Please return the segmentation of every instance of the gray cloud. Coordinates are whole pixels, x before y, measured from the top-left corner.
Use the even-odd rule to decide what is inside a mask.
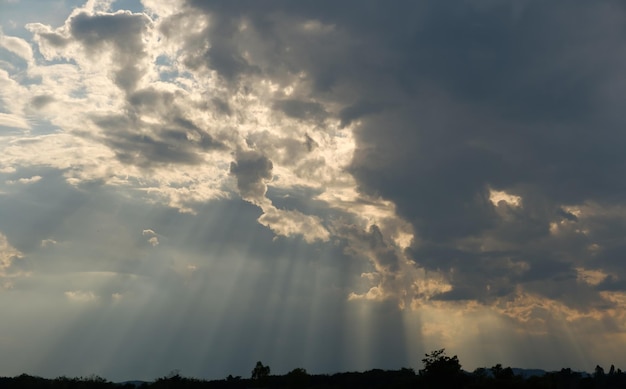
[[[36,109],[41,109],[54,102],[54,97],[49,95],[38,95],[40,96],[35,96],[31,101],[32,106]]]
[[[162,91],[152,88],[145,88],[130,93],[127,100],[127,109],[125,115],[114,115],[106,117],[94,117],[94,122],[104,130],[104,143],[112,149],[122,163],[135,165],[143,167],[149,167],[154,164],[200,164],[203,160],[203,153],[225,149],[225,144],[217,140],[207,131],[201,128],[185,117],[185,103],[189,103],[185,97],[179,94]],[[140,119],[144,115],[156,115],[161,119],[159,124],[147,123]]]
[[[323,119],[327,114],[321,104],[313,102],[302,101],[294,99],[285,99],[274,102],[274,107],[283,112],[288,116],[301,119]]]
[[[62,35],[55,33],[44,32],[40,32],[38,35],[45,41],[49,44],[54,47],[61,48],[67,46],[67,45],[70,41]]]
[[[142,58],[146,56],[145,45],[142,39],[143,33],[148,27],[151,21],[143,14],[133,14],[129,12],[119,12],[111,14],[91,14],[82,12],[73,16],[69,21],[71,37],[80,42],[90,55],[97,55],[98,51],[102,51],[108,43],[113,46],[114,59],[117,69],[114,76],[115,83],[124,90],[128,91],[133,90],[145,71],[140,63]]]
[[[113,14],[98,14],[92,15],[86,12],[81,12],[74,16],[70,19],[71,33],[74,38],[82,42],[90,49],[96,49],[106,43],[113,43],[120,51],[127,52],[135,51],[137,54],[141,54],[143,50],[143,44],[140,39],[142,31],[149,20],[142,14],[133,14],[129,12],[121,12]]]
[[[277,160],[286,165],[296,165],[302,163],[308,154],[312,151],[316,144],[315,140],[306,134],[300,139],[289,137],[280,137],[268,131],[261,131],[251,135],[246,139],[247,143],[260,150],[268,151],[271,150],[275,152]]]
[[[373,114],[380,112],[385,108],[384,104],[379,104],[367,101],[361,101],[346,107],[342,109],[339,113],[339,118],[341,121],[341,126],[344,127],[348,125],[353,121],[366,115]]]
[[[229,116],[232,115],[232,111],[228,103],[227,102],[216,97],[212,99],[212,102],[215,107],[217,111]]]
[[[0,237],[23,258],[11,261],[15,294],[0,294],[0,309],[11,313],[0,329],[7,334],[20,328],[20,316],[34,336],[9,349],[11,369],[27,367],[26,350],[50,349],[34,373],[56,374],[70,363],[80,375],[94,372],[76,356],[97,348],[109,359],[98,363],[107,375],[140,374],[149,379],[166,374],[179,361],[189,375],[248,374],[250,366],[260,358],[278,372],[299,366],[324,371],[418,365],[423,348],[458,347],[468,366],[498,363],[574,363],[573,368],[588,368],[620,352],[606,352],[624,330],[626,202],[623,64],[625,11],[620,2],[459,2],[386,2],[370,0],[301,2],[187,1],[160,15],[166,4],[154,1],[155,14],[76,10],[60,29],[31,24],[39,50],[26,72],[8,72],[0,81],[11,88],[11,118],[32,113],[36,134],[3,136],[0,190]],[[33,301],[58,308],[51,320],[64,334],[33,327],[45,314],[22,315]],[[149,367],[128,361],[141,359],[147,348],[160,357]],[[528,344],[550,345],[538,352]],[[475,355],[480,346],[488,356]]]
[[[354,130],[358,146],[350,169],[363,192],[394,201],[399,215],[412,222],[418,237],[411,251],[413,258],[426,268],[464,272],[468,276],[449,278],[460,298],[487,274],[501,272],[495,294],[512,293],[516,289],[503,284],[525,284],[532,290],[530,279],[550,280],[562,274],[571,274],[576,266],[595,267],[586,257],[585,247],[593,240],[578,233],[556,236],[550,229],[551,223],[577,218],[562,207],[592,201],[607,207],[615,203],[626,188],[620,172],[626,161],[619,149],[624,143],[620,110],[606,102],[624,94],[623,88],[606,88],[620,78],[621,66],[619,30],[623,11],[617,3],[593,4],[577,1],[565,10],[559,5],[530,1],[522,5],[465,3],[456,8],[440,3],[401,3],[389,8],[373,1],[353,7],[348,2],[298,5],[277,1],[261,6],[192,1],[188,3],[223,20],[246,22],[248,31],[228,29],[228,53],[250,51],[246,63],[271,76],[276,74],[262,65],[271,62],[287,74],[305,73],[312,89],[299,91],[315,99],[317,106],[293,99],[274,104],[275,108],[293,117],[307,117],[331,103],[344,107],[333,111],[343,127],[359,118],[361,125]],[[522,207],[492,204],[489,190],[502,190],[522,198]],[[244,36],[251,28],[269,43],[253,50]],[[507,268],[508,258],[529,268],[523,271]],[[291,50],[280,52],[274,46],[277,42]],[[473,292],[466,297],[481,299],[484,293]],[[590,27],[589,33],[581,33],[580,23]],[[480,248],[480,242],[490,242],[492,249]],[[245,73],[244,67],[233,70]]]
[[[236,153],[236,161],[231,162],[230,169],[231,174],[235,176],[237,180],[237,187],[241,195],[245,199],[258,200],[264,197],[267,189],[266,182],[272,178],[272,170],[273,166],[272,161],[265,156],[255,151],[241,151]]]
[[[129,120],[125,117],[119,116],[117,117],[100,118],[95,121],[97,125],[105,130],[105,143],[115,151],[117,157],[121,162],[147,168],[154,164],[165,163],[190,164],[197,164],[202,161],[193,144],[187,137],[186,132],[172,129],[153,128],[153,135],[143,135],[134,131],[138,123]]]

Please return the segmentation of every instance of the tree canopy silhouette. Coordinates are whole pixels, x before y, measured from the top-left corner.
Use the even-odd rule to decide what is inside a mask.
[[[458,358],[456,355],[450,357],[445,354],[445,349],[439,349],[426,354],[424,359],[422,359],[424,367],[419,373],[426,383],[431,384],[437,383],[449,386],[453,386],[457,387],[461,385],[465,378]]]
[[[251,374],[251,378],[254,380],[262,380],[269,376],[270,372],[270,367],[268,366],[264,366],[262,362],[258,361],[256,364],[255,368],[252,370]]]

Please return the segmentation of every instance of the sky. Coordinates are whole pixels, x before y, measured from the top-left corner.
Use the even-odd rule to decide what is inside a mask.
[[[230,374],[247,377],[258,360],[280,375],[300,367],[312,373],[409,368],[420,369],[424,354],[443,347],[468,370],[498,364],[527,368],[593,370],[596,364],[626,368],[626,141],[626,6],[622,1],[458,0],[454,2],[358,0],[333,1],[71,0],[0,0],[0,375],[81,376],[96,374],[114,381],[158,378],[178,369],[183,376],[220,380]]]

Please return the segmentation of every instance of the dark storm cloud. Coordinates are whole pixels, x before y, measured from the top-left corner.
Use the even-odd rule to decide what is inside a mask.
[[[238,27],[235,20],[229,19],[221,19],[217,18],[212,20],[210,24],[203,32],[202,36],[198,37],[198,40],[191,40],[186,43],[187,47],[184,51],[183,63],[192,70],[207,69],[211,69],[217,71],[221,76],[230,81],[236,82],[240,75],[259,73],[260,69],[256,66],[250,64],[242,52],[238,50],[236,42],[234,40]],[[176,29],[177,15],[162,24],[161,30],[167,37],[172,33],[172,29]],[[218,39],[212,39],[208,48],[205,48],[201,40],[207,36],[214,36]]]
[[[93,119],[95,123],[104,130],[104,143],[111,148],[122,163],[135,165],[146,168],[156,164],[197,164],[202,162],[202,153],[223,148],[222,144],[216,141],[208,134],[202,131],[185,118],[174,118],[170,124],[157,125],[142,123],[136,120],[132,120],[125,116],[110,116]],[[192,139],[189,135],[189,130],[193,130],[194,135],[199,135],[199,139]],[[142,129],[147,130],[143,133],[137,130]]]
[[[306,133],[303,138],[282,137],[268,131],[259,131],[259,132],[249,135],[246,140],[249,145],[259,150],[273,150],[278,151],[274,161],[287,165],[294,165],[299,164],[304,169],[306,169],[306,164],[301,164],[303,160],[316,146],[315,140]]]
[[[494,226],[496,222],[496,215],[489,200],[486,176],[506,176],[507,172],[499,151],[471,144],[466,138],[472,131],[472,123],[468,122],[465,112],[453,112],[455,107],[441,107],[448,102],[424,97],[403,108],[398,108],[388,113],[376,115],[364,123],[357,134],[360,146],[355,155],[352,170],[364,191],[392,199],[398,206],[401,214],[411,220],[423,237],[437,241],[447,240],[474,234]]]
[[[415,71],[415,77],[427,75],[430,84],[446,95],[441,101],[426,102],[427,96],[408,103],[417,113],[402,112],[399,120],[383,114],[365,123],[357,133],[363,146],[354,159],[353,169],[363,189],[391,199],[398,205],[400,213],[413,222],[419,236],[436,244],[455,245],[457,240],[494,238],[516,248],[517,257],[531,265],[524,278],[512,277],[513,283],[525,283],[538,277],[548,281],[562,274],[572,273],[574,262],[585,265],[585,250],[566,250],[578,237],[562,241],[551,236],[548,225],[559,216],[574,221],[571,214],[562,214],[560,204],[576,204],[587,201],[611,201],[624,192],[625,182],[620,173],[626,160],[618,154],[615,145],[625,143],[618,113],[599,110],[602,99],[600,88],[618,74],[610,62],[623,62],[620,58],[609,59],[597,69],[590,69],[588,56],[606,57],[606,50],[590,50],[595,42],[605,44],[607,40],[619,46],[610,27],[594,31],[595,36],[581,35],[573,25],[555,26],[540,13],[532,2],[519,21],[503,23],[498,10],[488,12],[480,28],[486,30],[482,36],[475,31],[481,20],[472,12],[453,17],[451,12],[435,13],[422,33],[432,38],[431,44],[416,44],[416,48],[427,61],[424,74]],[[456,269],[474,276],[465,280],[451,279],[456,288],[449,296],[473,298],[471,285],[493,271],[493,263],[483,267],[480,260],[460,260],[454,262]],[[522,197],[523,207],[508,213],[511,218],[502,220],[489,200],[488,187],[507,190]],[[607,14],[579,5],[570,13],[596,27],[602,24],[600,17]],[[444,267],[449,258],[436,256],[425,261],[418,245],[415,260],[430,267]],[[563,18],[558,9],[547,9],[557,20]],[[531,285],[530,290],[541,291],[543,295],[561,297]],[[527,43],[526,31],[536,38],[536,44]],[[477,253],[471,257],[481,259],[486,253]]]
[[[179,148],[176,144],[184,141],[185,133],[177,133],[183,136],[176,139],[170,136],[162,140],[155,139],[149,135],[129,134],[122,132],[118,136],[109,140],[107,144],[115,150],[117,157],[121,162],[136,165],[143,167],[148,167],[153,163],[169,163],[196,164],[202,161],[196,153],[189,153],[183,148]]]
[[[376,256],[377,263],[392,273],[397,271],[399,267],[399,259],[395,251],[385,240],[378,226],[372,225],[369,229],[369,233],[366,238],[369,244],[370,251]]]
[[[217,70],[220,74],[228,79],[233,79],[241,73],[252,73],[257,71],[256,67],[249,65],[245,58],[239,53],[233,50],[232,47],[224,42],[216,42],[208,50],[205,57],[211,69]],[[193,67],[192,62],[187,64]]]
[[[303,187],[297,186],[286,189],[272,187],[268,187],[266,195],[278,209],[298,210],[306,214],[317,214],[330,213],[325,202],[318,200],[313,200],[324,191],[320,189],[313,189],[309,187]]]
[[[47,33],[43,32],[38,34],[43,40],[49,44],[54,47],[61,48],[67,46],[67,45],[70,41],[70,40],[56,33]]]
[[[434,296],[433,297],[434,300],[447,301],[456,301],[476,299],[480,297],[480,296],[476,294],[475,290],[468,288],[462,287],[458,287],[450,291],[441,293]]]
[[[468,276],[449,278],[455,289],[448,295],[455,298],[483,296],[473,286],[492,276],[494,283],[523,284],[538,291],[531,281],[573,276],[575,267],[598,267],[621,272],[622,237],[608,241],[599,232],[608,216],[599,216],[596,232],[575,232],[579,217],[562,207],[593,202],[601,208],[622,205],[626,187],[626,165],[624,119],[618,103],[626,93],[622,81],[625,15],[621,2],[560,2],[488,3],[398,2],[390,5],[375,1],[298,3],[278,1],[262,3],[188,1],[189,5],[215,16],[221,26],[244,22],[261,37],[253,51],[243,32],[230,27],[220,50],[233,59],[247,50],[253,54],[232,69],[233,73],[247,73],[251,67],[280,80],[279,70],[286,74],[304,73],[312,88],[301,92],[346,126],[359,118],[360,126],[354,130],[358,146],[350,169],[363,192],[394,201],[398,213],[412,223],[418,237],[411,251],[415,261],[429,269],[452,270]],[[318,109],[299,100],[290,104],[275,104],[274,108],[292,116],[305,117]],[[491,203],[490,189],[521,196],[521,206]],[[600,252],[592,261],[587,247],[597,241]],[[511,292],[515,289],[501,286],[496,294]],[[325,109],[332,102],[339,110]],[[561,230],[550,229],[555,222]],[[626,231],[621,224],[616,231]]]
[[[597,289],[603,291],[626,291],[626,279],[618,279],[614,276],[608,276],[599,283],[596,287]]]
[[[144,44],[142,40],[143,34],[150,23],[150,19],[143,14],[133,14],[129,12],[119,12],[112,14],[97,14],[93,15],[83,12],[74,16],[69,20],[71,37],[80,42],[90,55],[97,55],[98,50],[104,50],[107,44],[112,45],[114,49],[114,60],[117,64],[114,80],[119,87],[127,91],[134,89],[139,78],[143,76],[144,71],[139,61],[146,55]]]
[[[241,151],[236,153],[236,161],[231,162],[230,169],[230,173],[236,177],[237,181],[237,186],[242,197],[247,199],[260,200],[265,194],[267,189],[266,182],[272,178],[272,172],[273,166],[272,161],[265,156],[255,151]]]
[[[567,220],[576,222],[578,219],[575,215],[570,212],[568,212],[562,209],[562,208],[557,210],[557,214]]]
[[[376,36],[380,29],[394,29],[391,21],[396,18],[406,22],[414,16],[418,7],[404,4],[401,8],[389,7],[377,2],[317,2],[313,4],[301,4],[284,1],[273,1],[262,4],[243,2],[235,2],[224,4],[217,2],[191,1],[187,3],[193,8],[201,10],[216,17],[211,18],[212,25],[206,29],[203,36],[209,37],[209,48],[204,51],[190,50],[186,61],[195,67],[202,66],[211,67],[211,51],[214,44],[218,55],[233,66],[225,68],[218,62],[215,70],[231,81],[239,74],[266,74],[277,80],[305,71],[313,84],[314,91],[331,93],[333,88],[346,80],[359,78],[364,75],[357,65],[374,66],[381,70],[386,67],[386,50],[371,51],[372,46],[368,39]],[[195,49],[201,46],[196,40],[188,44]],[[381,26],[379,22],[386,19],[390,22],[388,26]],[[244,30],[238,29],[243,23],[248,27]],[[317,20],[327,25],[316,25]],[[389,75],[380,73],[383,79]],[[381,79],[377,77],[372,82],[377,82]],[[248,54],[244,60],[243,53]]]
[[[49,95],[39,95],[31,99],[31,104],[35,109],[39,109],[43,108],[53,102],[54,102],[54,97]]]
[[[173,93],[149,87],[132,92],[128,95],[125,115],[117,115],[105,117],[95,117],[94,122],[104,130],[104,143],[112,149],[121,162],[142,167],[149,167],[154,164],[172,163],[179,164],[197,164],[203,161],[203,153],[225,149],[225,145],[214,137],[206,130],[199,127],[191,120],[185,117],[185,104],[189,104],[185,97],[179,93]],[[143,115],[156,115],[160,118],[160,124],[146,123],[139,119]]]
[[[342,226],[336,234],[346,240],[347,244],[345,248],[345,252],[356,257],[365,257],[374,265],[374,269],[381,278],[379,284],[386,288],[393,288],[392,283],[396,274],[400,268],[400,259],[397,251],[383,236],[380,229],[377,225],[373,225],[366,231],[354,225]],[[391,290],[385,290],[385,292],[391,292]]]
[[[310,102],[293,99],[287,99],[283,100],[275,101],[274,107],[287,115],[287,116],[300,119],[315,119],[320,120],[324,118],[327,114],[321,104],[314,102]]]
[[[346,107],[342,109],[339,113],[339,118],[341,121],[341,126],[344,127],[350,124],[354,120],[358,119],[369,114],[373,114],[381,111],[385,108],[384,104],[379,104],[367,101],[361,101]]]
[[[122,51],[127,52],[135,51],[139,55],[143,50],[143,44],[141,41],[141,34],[148,20],[144,14],[133,14],[129,12],[121,12],[113,14],[100,14],[92,15],[85,12],[81,12],[70,19],[71,34],[76,39],[82,42],[90,49],[96,49],[106,43],[112,43]]]
[[[305,144],[308,151],[310,152],[315,148],[319,146],[319,145],[309,134],[305,134]]]
[[[228,103],[228,102],[218,98],[213,98],[211,101],[213,105],[217,111],[228,116],[232,115],[232,111]]]
[[[173,104],[177,96],[173,93],[163,92],[150,87],[135,91],[128,96],[128,101],[133,107],[141,112],[142,110],[149,111],[154,109],[161,110],[165,109]]]

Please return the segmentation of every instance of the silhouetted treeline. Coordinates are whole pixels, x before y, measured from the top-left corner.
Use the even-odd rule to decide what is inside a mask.
[[[290,389],[305,388],[309,389],[348,388],[374,389],[429,388],[457,388],[478,389],[501,388],[522,389],[526,388],[553,389],[601,389],[626,388],[626,374],[612,366],[607,373],[598,365],[592,374],[575,372],[567,368],[557,372],[549,372],[541,376],[534,376],[526,378],[516,374],[512,368],[498,364],[490,368],[479,368],[470,373],[462,370],[458,356],[448,357],[442,348],[427,354],[423,360],[423,368],[417,372],[409,368],[403,368],[399,370],[384,370],[376,369],[363,372],[350,372],[327,375],[308,374],[304,368],[297,368],[284,375],[270,375],[270,366],[265,366],[259,361],[252,371],[250,378],[234,377],[230,375],[222,380],[206,380],[184,377],[176,372],[150,382],[113,383],[97,376],[73,378],[63,377],[48,379],[24,374],[16,377],[0,377],[0,389],[142,389],[244,389],[249,388]]]

